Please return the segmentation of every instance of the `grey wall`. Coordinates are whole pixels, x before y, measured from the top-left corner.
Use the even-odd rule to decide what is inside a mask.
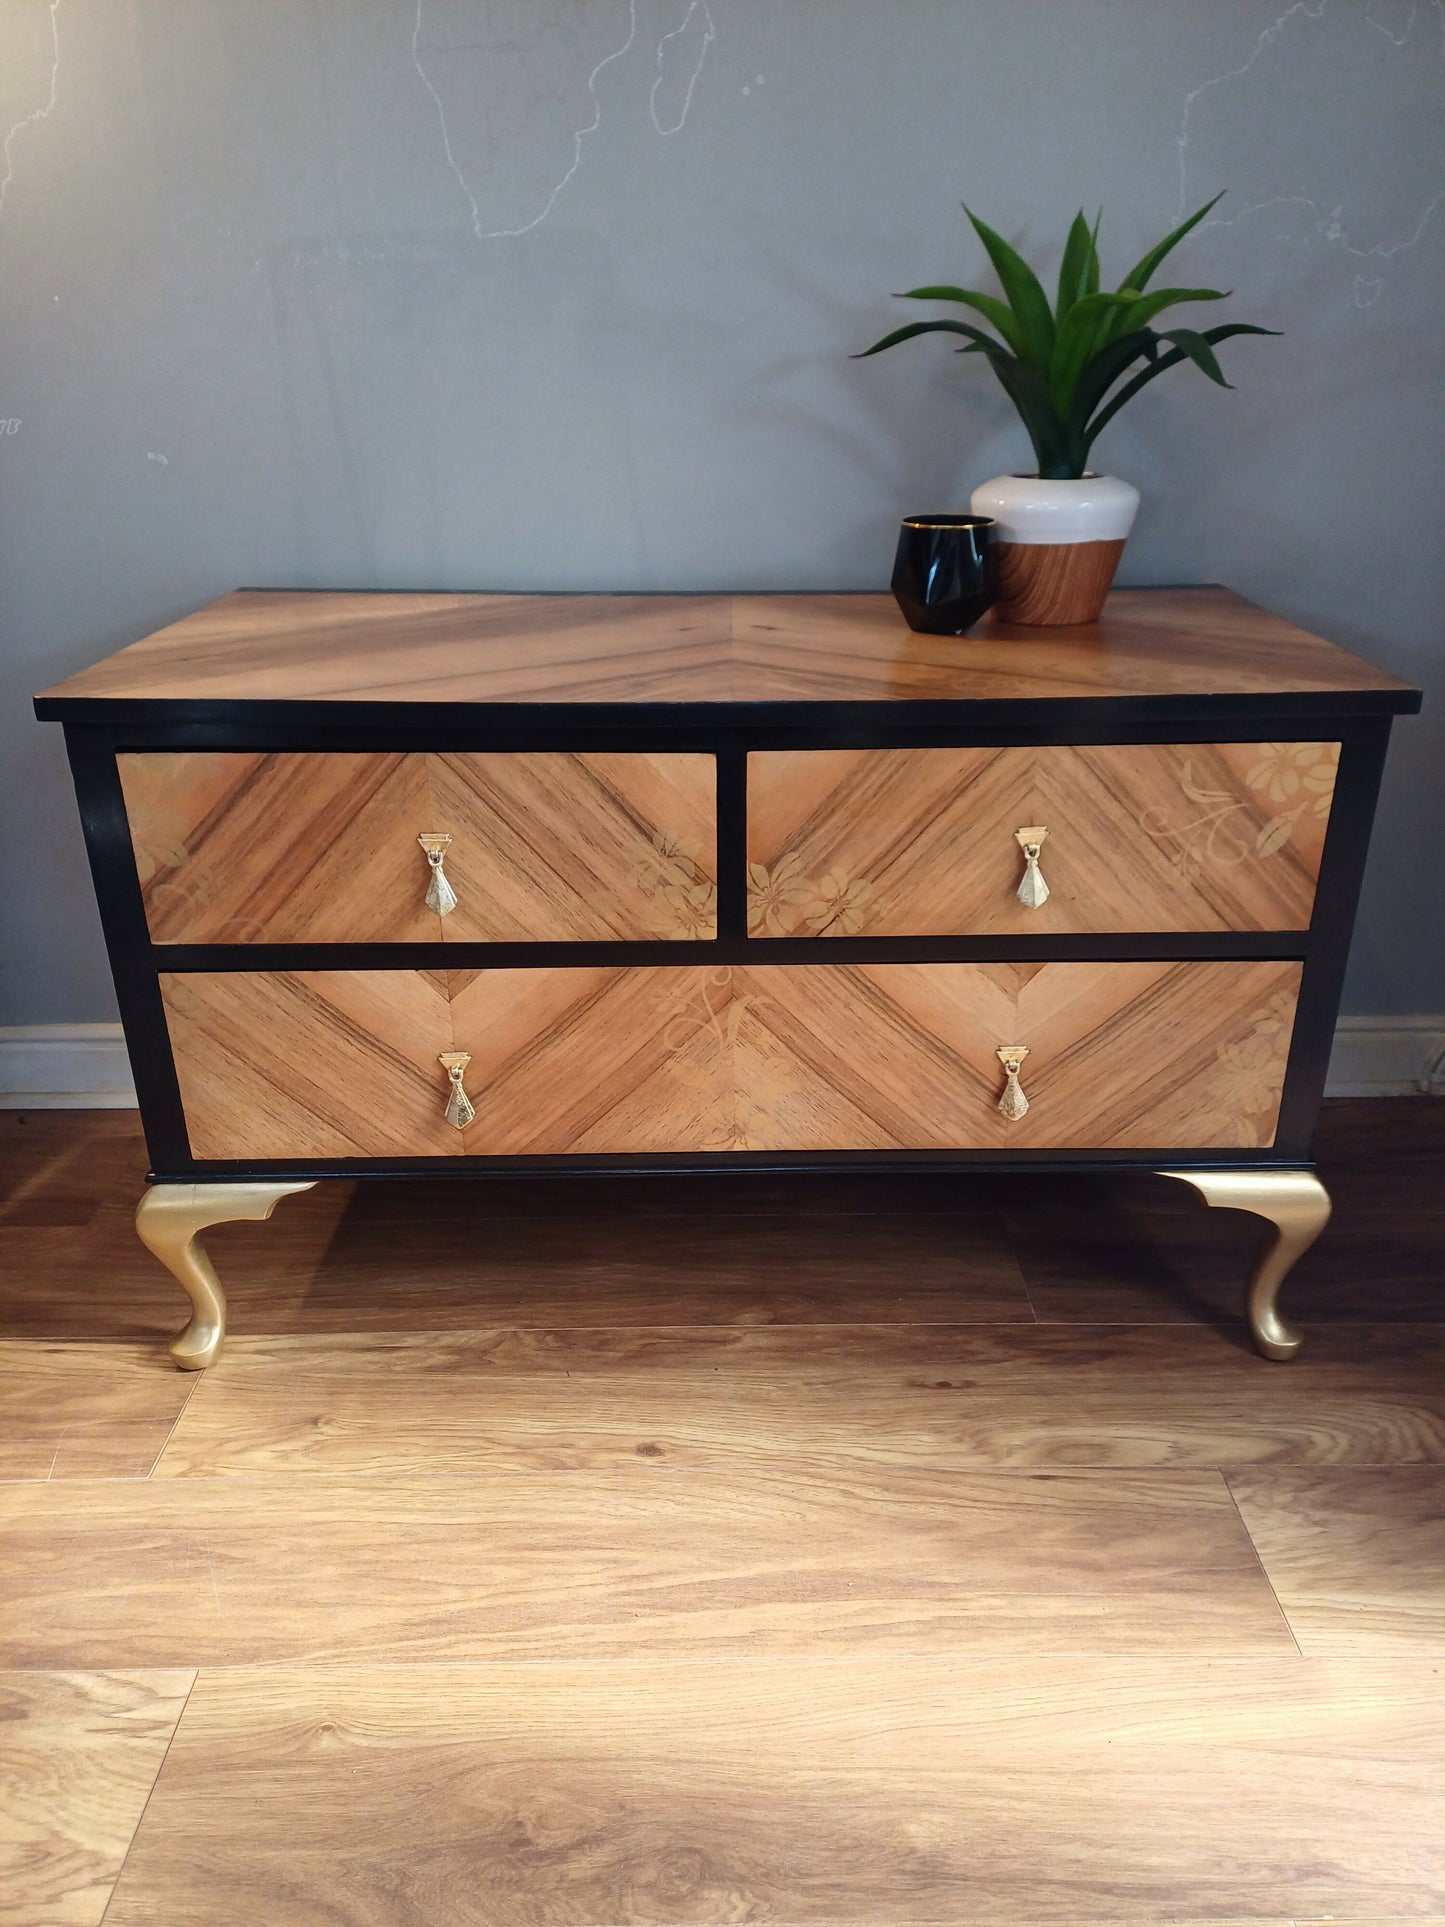
[[[960,503],[976,480],[1024,463],[1027,446],[983,368],[929,341],[867,365],[845,358],[893,321],[888,289],[982,272],[957,204],[965,197],[1017,241],[1047,252],[1079,201],[1105,206],[1106,267],[1122,270],[1180,211],[1228,185],[1228,202],[1180,258],[1190,277],[1237,290],[1237,313],[1285,329],[1283,342],[1233,344],[1231,396],[1184,369],[1156,386],[1099,445],[1102,464],[1139,484],[1146,500],[1124,569],[1131,582],[1219,580],[1427,685],[1427,716],[1400,726],[1349,987],[1352,1009],[1385,1013],[1445,1008],[1441,458],[1445,429],[1445,4],[1423,0],[530,0],[41,0],[0,3],[0,288],[0,477],[1,1023],[106,1019],[114,1009],[58,735],[29,716],[32,691],[238,584],[480,588],[884,587],[898,512]]]

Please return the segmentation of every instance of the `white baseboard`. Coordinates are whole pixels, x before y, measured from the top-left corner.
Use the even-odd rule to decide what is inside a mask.
[[[1345,1016],[1337,1024],[1325,1095],[1337,1097],[1364,1097],[1422,1093],[1445,1095],[1445,1015],[1411,1017]]]
[[[119,1024],[71,1024],[0,1028],[0,1109],[133,1108],[137,1099]],[[1330,1096],[1381,1096],[1430,1092],[1445,1096],[1445,1015],[1417,1017],[1344,1017],[1337,1028],[1326,1093]]]
[[[128,1056],[119,1023],[0,1027],[0,1109],[133,1108],[137,1100]]]

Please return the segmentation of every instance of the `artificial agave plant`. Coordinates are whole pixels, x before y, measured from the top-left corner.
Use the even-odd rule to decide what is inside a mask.
[[[1217,301],[1228,297],[1215,289],[1174,287],[1147,291],[1156,271],[1181,239],[1206,216],[1220,197],[1214,197],[1146,253],[1113,292],[1101,292],[1097,218],[1091,228],[1081,211],[1069,230],[1053,306],[1034,271],[1000,235],[966,209],[1002,285],[1004,298],[950,285],[930,285],[908,290],[901,299],[962,304],[984,318],[994,332],[960,320],[935,319],[912,323],[889,334],[864,353],[871,356],[921,334],[945,332],[966,338],[959,353],[984,355],[1018,411],[1033,444],[1040,478],[1065,480],[1083,477],[1093,441],[1123,407],[1168,368],[1190,360],[1218,385],[1229,388],[1213,349],[1231,336],[1278,332],[1238,321],[1200,330],[1183,327],[1159,331],[1149,324],[1178,304]]]

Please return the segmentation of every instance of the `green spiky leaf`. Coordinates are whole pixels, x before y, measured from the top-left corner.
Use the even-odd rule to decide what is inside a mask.
[[[1181,240],[1208,215],[1223,196],[1223,191],[1198,209],[1153,248],[1146,253],[1120,284],[1120,288],[1131,287],[1142,292],[1161,263]]]
[[[1085,296],[1073,303],[1058,324],[1049,371],[1050,389],[1053,403],[1060,417],[1067,417],[1071,411],[1075,387],[1084,368],[1093,356],[1102,324],[1107,324],[1116,312],[1134,306],[1134,296],[1127,292],[1122,294],[1100,293]]]
[[[1007,352],[1002,345],[969,324],[941,319],[937,319],[907,325],[894,331],[863,351],[849,358],[866,358],[891,348],[907,340],[929,333],[946,332],[970,338],[985,352],[1006,356]]]
[[[1135,376],[1118,391],[1088,425],[1082,438],[1086,450],[1118,412],[1158,375],[1192,357],[1188,355],[1184,347],[1177,346],[1169,352],[1161,355],[1148,367]],[[1211,348],[1224,340],[1243,335],[1273,336],[1280,332],[1251,324],[1236,323],[1220,325],[1201,332],[1200,339]]]
[[[1018,412],[1035,451],[1041,476],[1052,478],[1068,477],[1071,466],[1071,456],[1052,403],[1046,375],[1030,363],[1009,357],[990,358],[993,370]]]
[[[1217,358],[1210,343],[1202,333],[1191,329],[1183,328],[1162,332],[1160,338],[1174,344],[1212,380],[1219,386],[1227,388],[1233,387],[1225,378]]]
[[[1121,334],[1146,326],[1170,307],[1184,303],[1217,301],[1227,298],[1226,292],[1208,288],[1170,288],[1157,290],[1147,295],[1137,295],[1128,312],[1119,316],[1116,333]]]
[[[946,301],[966,305],[990,322],[1015,354],[1022,353],[1023,340],[1016,318],[1006,303],[994,296],[946,284],[937,284],[906,291],[897,298],[913,300]]]
[[[1055,309],[1056,327],[1086,291],[1092,241],[1089,227],[1082,210],[1076,216],[1070,228],[1060,268]]]
[[[987,251],[1017,322],[1022,342],[1020,354],[1041,371],[1047,369],[1054,339],[1054,321],[1046,293],[1034,272],[1002,237],[966,208],[966,212]]]
[[[1089,295],[1100,291],[1100,267],[1097,244],[1102,217],[1102,208],[1096,216],[1090,238],[1090,252],[1083,293]]]
[[[1143,329],[1121,337],[1096,353],[1087,363],[1076,385],[1068,424],[1070,437],[1077,438],[1115,381],[1142,355],[1152,360],[1158,356],[1158,337],[1151,329]]]

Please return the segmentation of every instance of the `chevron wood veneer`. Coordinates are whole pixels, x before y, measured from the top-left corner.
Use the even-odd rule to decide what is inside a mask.
[[[715,761],[700,754],[185,752],[126,753],[117,758],[151,936],[160,943],[502,941],[712,936],[715,931]],[[430,874],[417,835],[435,831],[454,836],[444,862],[458,905],[444,920],[424,905]]]
[[[575,1152],[639,1153],[737,1147],[733,1033],[740,1018],[732,972],[723,967],[568,968],[450,972],[454,1045],[473,1054],[466,1087],[477,1112],[458,1147],[473,1155]]]
[[[989,616],[964,639],[924,636],[908,630],[891,598],[882,595],[600,596],[413,595],[245,590],[228,596],[70,678],[36,699],[40,715],[59,715],[75,703],[341,702],[363,713],[400,702],[425,705],[597,703],[601,704],[940,700],[978,702],[1372,691],[1409,695],[1409,685],[1221,588],[1114,591],[1099,622],[1042,633]]]
[[[749,1004],[734,1051],[736,1089],[746,1096],[748,1142],[757,1149],[901,1148],[1100,1149],[1266,1145],[1272,1142],[1300,977],[1297,963],[1061,963],[1040,964],[902,964],[752,968],[738,973],[737,994]],[[996,1051],[1012,1044],[1029,1048],[1022,1078],[1031,1109],[1012,1123],[997,1110],[1004,1079]]]
[[[451,1020],[445,972],[341,970],[313,972],[162,973],[160,985],[193,1156],[204,1160],[455,1155],[458,1134],[443,1118],[447,1082],[437,1057],[451,1048]]]
[[[477,1116],[464,1135],[469,1154],[843,1149],[1264,1147],[1272,1143],[1300,980],[1297,962],[886,964],[452,972],[453,1047],[472,1053],[467,1085]],[[997,1048],[1026,1043],[1027,1116],[1011,1124],[996,1109],[1003,1082]]]
[[[758,937],[1307,929],[1340,757],[1338,743],[1290,742],[762,752],[748,758],[749,927]],[[1016,896],[1024,861],[1014,832],[1030,824],[1049,828],[1040,861],[1051,894],[1042,906],[1028,909]]]
[[[441,921],[424,906],[429,871],[415,835],[431,828],[426,757],[396,753],[159,752],[125,753],[117,758],[150,934],[155,943],[251,943],[263,941],[349,940],[383,936],[399,941],[436,941]]]
[[[709,939],[716,935],[716,763],[710,754],[570,754],[530,751],[524,754],[451,753],[428,756],[434,826],[454,834],[445,867],[459,901],[441,927],[447,941],[579,940],[615,938]]]
[[[192,1141],[197,1156],[227,1158],[978,1148],[1145,1149],[1266,1146],[1272,1141],[1301,974],[1296,962],[927,964],[510,969],[446,972],[172,973],[161,980]],[[1027,1044],[1028,1115],[1012,1123],[998,1113],[1000,1046]],[[462,1132],[442,1121],[448,1086],[436,1060],[450,1050],[471,1055],[464,1082],[476,1116]]]

